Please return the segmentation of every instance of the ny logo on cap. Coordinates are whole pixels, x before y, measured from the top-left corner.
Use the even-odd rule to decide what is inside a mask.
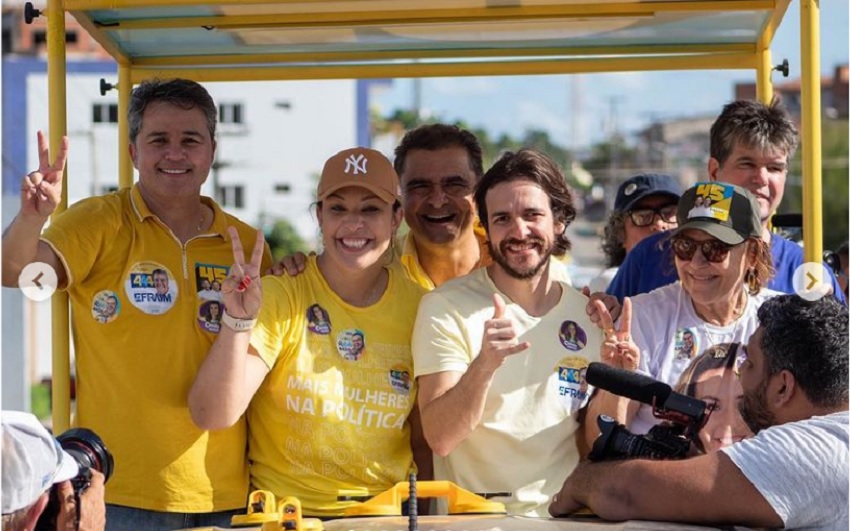
[[[367,160],[364,154],[355,155],[349,155],[345,161],[346,165],[344,171],[346,173],[353,173],[355,176],[359,173],[367,173],[366,164],[367,166]]]

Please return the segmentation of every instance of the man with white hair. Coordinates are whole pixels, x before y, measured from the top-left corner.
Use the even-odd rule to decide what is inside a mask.
[[[2,422],[2,530],[7,531],[29,531],[34,529],[49,500],[51,488],[56,485],[59,503],[59,509],[56,520],[56,530],[99,531],[105,529],[104,476],[96,470],[92,470],[91,485],[80,497],[79,526],[74,526],[77,514],[76,501],[70,480],[78,475],[78,465],[74,458],[62,449],[58,442],[32,414],[12,411],[2,411]]]

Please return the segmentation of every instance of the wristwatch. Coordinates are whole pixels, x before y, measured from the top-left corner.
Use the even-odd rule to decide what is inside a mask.
[[[250,331],[255,325],[257,321],[257,318],[247,319],[236,318],[227,313],[226,308],[222,315],[221,322],[226,326],[237,332]]]

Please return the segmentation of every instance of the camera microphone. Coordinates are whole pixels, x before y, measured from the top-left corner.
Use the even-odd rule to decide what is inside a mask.
[[[706,405],[703,401],[674,392],[669,385],[644,375],[631,371],[615,368],[599,362],[591,362],[586,373],[586,379],[589,384],[617,395],[651,405],[660,412],[667,412],[680,413],[697,419],[701,422],[705,413]]]
[[[586,379],[589,384],[617,395],[648,404],[664,404],[673,390],[669,385],[646,376],[635,372],[617,368],[598,362],[591,362],[586,373]]]

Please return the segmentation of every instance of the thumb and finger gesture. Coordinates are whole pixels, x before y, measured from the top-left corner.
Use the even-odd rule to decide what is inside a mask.
[[[235,318],[242,319],[252,319],[258,315],[262,302],[262,292],[260,282],[260,271],[265,242],[262,231],[258,230],[250,260],[246,264],[243,246],[237,231],[234,227],[228,227],[228,232],[231,238],[234,261],[229,273],[222,284],[221,291],[225,308],[228,314]]]
[[[31,172],[23,178],[21,189],[21,211],[25,214],[47,217],[53,213],[61,200],[62,182],[68,151],[68,138],[63,136],[55,161],[50,162],[49,145],[48,139],[41,130],[37,134],[38,144],[39,166],[38,170]]]
[[[630,331],[631,327],[631,314],[632,308],[630,299],[626,297],[623,304],[618,327],[614,326],[614,320],[603,302],[598,300],[593,302],[597,307],[601,327],[605,336],[602,343],[600,355],[603,362],[615,367],[630,370],[637,370],[640,358],[640,353],[639,349],[632,339]]]
[[[485,321],[482,346],[480,355],[500,366],[506,357],[525,350],[531,346],[529,342],[519,342],[513,321],[506,315],[506,304],[501,295],[496,292],[493,296],[494,313],[492,318]]]

